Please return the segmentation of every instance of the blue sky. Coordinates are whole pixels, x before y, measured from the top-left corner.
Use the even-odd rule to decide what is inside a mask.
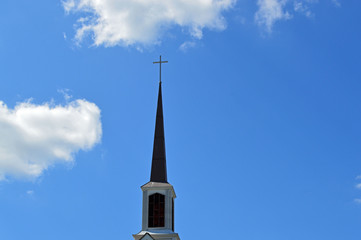
[[[294,0],[144,1],[105,0],[97,4],[95,0],[15,1],[5,0],[0,3],[0,99],[3,103],[0,107],[0,239],[8,240],[29,239],[129,239],[141,229],[141,186],[149,180],[152,151],[158,83],[158,66],[151,64],[161,55],[170,62],[163,67],[163,96],[168,177],[176,192],[175,227],[182,239],[193,239],[306,240],[359,240],[361,235],[361,81],[361,14],[361,2],[357,0]]]

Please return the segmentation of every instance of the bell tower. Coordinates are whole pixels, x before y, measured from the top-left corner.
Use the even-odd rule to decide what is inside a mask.
[[[167,61],[162,61],[160,56],[160,61],[155,63],[160,63],[160,76],[157,108],[155,129],[153,149],[152,163],[150,181],[141,187],[143,194],[142,219],[142,229],[138,234],[134,234],[133,236],[135,240],[160,240],[158,239],[167,240],[180,240],[178,234],[174,232],[174,202],[176,195],[173,186],[167,182],[167,176],[164,130],[162,95],[161,66],[162,63],[167,63]]]

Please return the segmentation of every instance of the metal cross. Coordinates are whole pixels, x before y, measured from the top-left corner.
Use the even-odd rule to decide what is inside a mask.
[[[161,84],[161,67],[162,63],[168,63],[168,61],[162,61],[161,56],[160,54],[160,60],[157,62],[153,62],[153,64],[155,64],[159,63],[160,65],[160,67],[159,80]]]

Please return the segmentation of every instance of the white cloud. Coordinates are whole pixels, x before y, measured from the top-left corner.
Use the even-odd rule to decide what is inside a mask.
[[[31,196],[35,193],[34,192],[33,190],[28,190],[26,193]]]
[[[360,203],[361,205],[361,198],[357,199],[354,199],[354,200],[356,203]],[[361,183],[357,183],[359,184],[356,184],[356,188],[359,189],[361,189]],[[360,175],[356,177],[356,180],[360,180],[361,179],[361,175]]]
[[[96,46],[102,45],[107,46],[121,45],[126,46],[139,44],[142,45],[150,45],[159,43],[162,33],[174,26],[178,26],[189,31],[191,36],[198,39],[202,38],[204,28],[220,30],[225,29],[226,25],[222,12],[232,7],[236,0],[164,0],[162,1],[156,0],[63,0],[63,4],[64,10],[68,13],[81,13],[83,16],[79,18],[76,24],[76,32],[75,39],[80,43],[86,35],[91,35]]]
[[[69,94],[70,90],[68,89],[58,89],[58,93],[62,94],[63,95],[65,100],[68,102],[69,102],[69,101],[72,97],[73,96]]]
[[[56,163],[70,163],[74,161],[74,154],[80,150],[90,150],[96,143],[100,142],[102,132],[100,118],[100,109],[93,103],[83,100],[76,100],[66,104],[65,106],[55,106],[50,103],[39,105],[28,102],[19,103],[13,109],[9,109],[4,103],[0,101],[0,180],[4,180],[9,176],[17,178],[22,178],[33,179],[39,176],[47,169]]]
[[[190,48],[194,48],[196,45],[197,44],[193,41],[187,41],[183,43],[182,43],[179,48],[181,51],[185,52]]]
[[[301,1],[294,1],[294,11],[297,12],[301,13],[308,17],[311,17],[312,16],[312,12],[310,11],[308,6],[306,5]]]
[[[264,27],[267,32],[272,32],[274,24],[278,21],[284,20],[288,20],[294,17],[298,13],[310,18],[314,16],[314,14],[312,11],[312,5],[319,3],[319,0],[257,0],[258,9],[255,15],[255,21],[259,26]],[[336,6],[338,1],[337,0],[333,0]],[[293,2],[293,7],[291,6]]]
[[[341,4],[339,0],[332,0],[333,4],[337,7],[341,7]]]
[[[255,20],[258,25],[263,26],[265,27],[268,32],[271,32],[274,23],[279,20],[286,20],[291,18],[292,16],[291,15],[285,8],[287,1],[288,0],[258,0],[257,4],[259,8],[255,15]]]
[[[67,1],[63,1],[62,3],[64,8],[66,12],[68,12],[73,8],[75,7],[75,0],[69,0]]]

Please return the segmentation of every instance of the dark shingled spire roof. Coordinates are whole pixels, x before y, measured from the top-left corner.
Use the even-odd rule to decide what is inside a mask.
[[[162,82],[160,80],[159,84],[159,88],[157,108],[156,119],[153,150],[152,165],[150,182],[158,182],[167,183],[167,179],[166,158],[165,149],[164,126],[163,118],[162,95],[162,90],[161,86]]]

